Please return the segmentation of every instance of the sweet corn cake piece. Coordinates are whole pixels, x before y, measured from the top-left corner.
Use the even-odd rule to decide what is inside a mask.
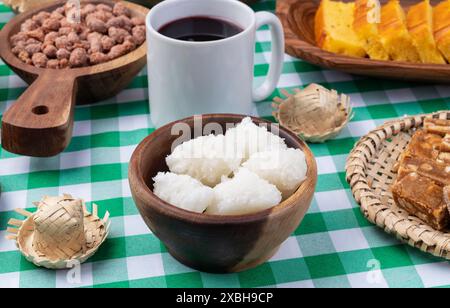
[[[412,42],[417,49],[422,63],[443,64],[447,64],[440,52],[437,48],[433,32],[433,9],[429,0],[425,0],[409,8],[407,15],[407,24],[408,30],[412,38]]]
[[[376,13],[378,2],[375,0],[355,0],[355,8],[353,28],[364,45],[365,50],[371,59],[378,60],[389,60],[389,55],[383,46],[380,39],[378,32]]]
[[[391,0],[381,8],[381,21],[378,27],[379,32],[382,44],[389,54],[392,60],[399,61],[405,61],[419,63],[420,59],[417,49],[414,45],[411,37],[406,26],[406,18],[405,13],[398,0]]]
[[[445,0],[438,4],[434,9],[434,35],[437,46],[440,51],[449,63],[450,61],[450,0]]]
[[[327,51],[344,55],[358,57],[365,57],[366,55],[363,43],[356,34],[353,28],[353,24],[355,7],[355,3],[346,3],[328,0],[322,0],[322,1],[315,17],[315,32],[316,42],[319,47]]]
[[[450,221],[450,216],[446,201],[444,199],[444,188],[438,185],[431,179],[423,177],[416,173],[411,173],[395,183],[392,187],[392,192],[395,203],[400,207],[406,210],[411,214],[416,216],[436,229],[441,230],[445,229]]]

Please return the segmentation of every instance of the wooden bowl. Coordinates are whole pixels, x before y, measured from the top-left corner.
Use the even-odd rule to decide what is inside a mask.
[[[280,246],[292,233],[302,220],[310,205],[317,180],[317,169],[314,157],[307,145],[294,134],[283,128],[279,127],[279,135],[286,140],[287,146],[302,149],[305,153],[308,167],[307,178],[294,195],[274,208],[253,214],[237,216],[221,216],[193,213],[171,205],[161,200],[152,192],[153,186],[152,178],[159,172],[168,170],[165,159],[171,152],[172,143],[180,137],[176,130],[175,134],[171,134],[172,127],[178,123],[187,123],[191,129],[190,138],[194,136],[194,118],[190,117],[169,124],[157,130],[142,141],[136,149],[132,156],[129,169],[129,182],[134,200],[143,218],[148,226],[159,239],[164,243],[171,255],[181,262],[191,267],[202,271],[220,273],[244,271],[261,264],[273,256]],[[209,123],[218,123],[225,132],[225,124],[237,124],[246,116],[225,114],[202,115],[202,128]],[[254,123],[271,123],[264,120],[253,118]]]
[[[384,78],[428,82],[450,83],[450,65],[446,64],[426,64],[402,62],[390,61],[382,61],[372,60],[368,58],[361,58],[353,57],[327,52],[316,46],[314,30],[314,21],[315,15],[321,0],[278,0],[276,11],[283,24],[286,42],[286,52],[291,55],[303,59],[312,64],[349,73]],[[419,1],[417,0],[401,0],[402,4],[405,9]],[[387,0],[381,0],[384,4]]]
[[[74,110],[75,103],[91,103],[114,96],[127,86],[146,64],[146,42],[131,53],[106,63],[88,67],[69,69],[54,69],[38,68],[24,63],[11,52],[10,37],[18,32],[22,23],[40,11],[51,11],[67,2],[65,1],[55,1],[57,2],[28,11],[13,18],[0,32],[0,56],[7,65],[25,81],[31,85],[9,109],[4,114],[2,120],[2,145],[6,150],[18,154],[43,157],[56,155],[65,149],[70,142],[72,134]],[[126,1],[122,2],[130,8],[134,16],[145,17],[148,12],[147,8]],[[82,1],[82,3],[104,3],[112,6],[115,1],[109,0]]]

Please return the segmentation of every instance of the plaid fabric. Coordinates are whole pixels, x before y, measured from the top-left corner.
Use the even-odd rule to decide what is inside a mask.
[[[2,188],[0,203],[0,287],[289,287],[433,287],[450,285],[450,269],[448,262],[428,255],[402,244],[365,220],[352,196],[344,176],[345,159],[357,139],[386,120],[404,115],[450,109],[450,87],[364,78],[322,69],[286,55],[279,88],[290,89],[302,87],[314,82],[350,95],[356,112],[355,118],[338,138],[321,145],[310,145],[318,161],[319,175],[317,191],[310,209],[302,223],[271,260],[258,268],[237,274],[216,275],[197,272],[178,263],[169,255],[163,245],[145,226],[134,205],[127,182],[127,168],[131,153],[137,144],[153,130],[149,117],[146,71],[135,78],[131,85],[115,98],[93,105],[77,107],[73,141],[65,152],[55,157],[46,159],[17,156],[0,149],[0,181]],[[38,200],[44,195],[57,195],[65,192],[84,197],[87,201],[99,204],[101,216],[107,209],[112,215],[112,231],[109,238],[94,257],[82,266],[81,284],[68,284],[66,277],[67,271],[53,271],[37,268],[23,258],[12,241],[5,240],[7,222],[11,217],[19,218],[12,210],[18,207],[33,210],[32,201]],[[18,98],[27,86],[5,65],[0,62],[0,115]],[[270,56],[270,33],[264,28],[257,32],[255,83],[261,83],[267,73]],[[265,118],[272,119],[270,101],[257,103],[256,113]],[[13,16],[9,9],[0,4],[0,24],[4,24]],[[254,6],[254,10],[274,10],[275,1],[263,1]]]

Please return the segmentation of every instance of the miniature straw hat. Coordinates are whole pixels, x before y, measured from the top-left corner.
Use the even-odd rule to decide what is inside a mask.
[[[23,221],[15,219],[11,219],[8,224],[12,226],[7,231],[11,234],[6,237],[16,241],[17,246],[26,259],[36,265],[52,269],[60,269],[73,267],[75,261],[82,263],[94,254],[107,237],[110,225],[108,211],[102,220],[97,215],[97,207],[94,203],[92,213],[87,211],[85,204],[81,199],[76,199],[66,194],[61,197],[45,197],[39,202],[34,203],[38,209],[34,214],[20,208],[15,211],[27,218]]]
[[[298,89],[294,89],[295,95],[283,90],[281,92],[286,98],[275,97],[273,106],[274,110],[273,115],[281,125],[289,129],[306,141],[316,143],[322,143],[337,136],[348,123],[352,119],[353,115],[349,97],[344,94],[339,94],[334,90],[329,90],[317,84],[312,84],[302,90]]]

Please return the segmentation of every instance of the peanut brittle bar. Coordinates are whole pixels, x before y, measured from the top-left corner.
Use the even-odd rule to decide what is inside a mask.
[[[426,118],[424,121],[424,128],[427,133],[437,134],[442,136],[443,137],[448,134],[450,134],[450,120],[438,119],[430,118]]]
[[[430,159],[434,159],[438,157],[442,143],[442,138],[440,135],[427,133],[422,130],[418,130],[413,136],[407,148],[403,154],[401,159],[402,161],[403,157],[410,156],[426,158]]]
[[[417,173],[413,172],[398,180],[392,187],[393,198],[397,206],[406,210],[412,215],[416,216],[436,229],[441,230],[445,229],[450,221],[450,216],[447,203],[444,199],[444,188],[436,183],[432,180],[426,177],[421,176]]]
[[[429,159],[417,157],[408,156],[404,156],[401,162],[400,167],[398,173],[398,179],[401,179],[413,172],[417,173],[421,176],[426,177],[434,181],[438,185],[443,186],[441,187],[450,185],[450,167],[448,164]]]

